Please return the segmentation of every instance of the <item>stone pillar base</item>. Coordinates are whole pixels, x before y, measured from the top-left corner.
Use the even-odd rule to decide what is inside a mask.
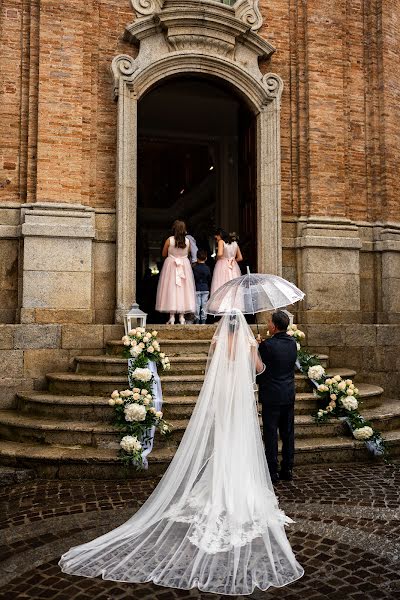
[[[361,321],[360,302],[360,277],[359,252],[361,245],[357,227],[343,223],[335,223],[314,219],[307,222],[298,224],[298,236],[295,243],[298,249],[299,273],[299,286],[306,294],[305,300],[298,306],[298,321],[302,323],[357,323]]]
[[[22,208],[22,235],[24,239],[21,319],[21,323],[91,323],[93,319],[93,308],[92,241],[95,235],[93,209],[79,205],[47,203],[26,204]]]
[[[379,241],[375,241],[375,250],[381,253],[381,278],[382,300],[378,310],[377,319],[377,323],[400,323],[400,230],[395,228],[388,227],[381,230],[379,237]]]

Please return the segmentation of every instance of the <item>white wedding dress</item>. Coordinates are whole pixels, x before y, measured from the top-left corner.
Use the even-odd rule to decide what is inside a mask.
[[[210,350],[205,379],[194,411],[180,445],[171,464],[157,487],[146,502],[131,519],[116,529],[86,544],[72,548],[62,556],[59,564],[64,572],[85,577],[100,576],[107,580],[137,583],[151,582],[168,587],[186,589],[197,587],[200,591],[231,595],[251,594],[256,587],[264,591],[271,586],[280,587],[291,583],[301,577],[304,571],[296,560],[286,536],[284,526],[292,521],[279,509],[267,467],[258,419],[254,392],[255,366],[258,353],[256,341],[241,312],[225,315],[220,322]]]

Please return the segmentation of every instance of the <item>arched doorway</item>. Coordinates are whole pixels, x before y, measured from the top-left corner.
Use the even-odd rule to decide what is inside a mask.
[[[280,274],[282,266],[280,186],[280,102],[283,86],[281,78],[275,73],[261,74],[258,61],[270,58],[275,48],[257,33],[262,21],[255,0],[244,0],[229,6],[224,3],[208,2],[195,2],[188,4],[182,0],[175,0],[171,4],[158,0],[147,3],[133,2],[139,19],[126,27],[125,38],[140,48],[135,58],[126,54],[116,56],[112,62],[115,95],[118,100],[117,131],[116,242],[117,249],[116,270],[116,322],[122,321],[123,316],[137,298],[136,254],[140,176],[138,169],[140,146],[140,105],[147,95],[176,78],[206,78],[207,83],[219,82],[219,89],[226,93],[227,88],[239,106],[246,106],[250,112],[248,125],[249,139],[255,139],[256,155],[251,158],[251,173],[256,168],[252,193],[256,198],[256,211],[257,269],[262,272]],[[206,156],[198,149],[198,162],[207,161],[208,147]],[[238,198],[244,197],[239,188]],[[243,125],[238,132],[247,130]],[[239,149],[247,146],[239,144]],[[229,197],[222,194],[219,198]]]
[[[154,313],[155,296],[163,242],[169,234],[172,221],[180,217],[186,221],[189,231],[196,239],[198,246],[207,250],[211,269],[214,263],[214,229],[219,226],[238,235],[244,258],[243,267],[249,266],[253,271],[257,271],[256,198],[256,149],[255,116],[234,90],[215,78],[187,75],[163,80],[144,95],[138,104],[137,135],[137,196],[136,281],[137,299],[142,309],[149,313],[150,322],[157,322],[160,316]]]

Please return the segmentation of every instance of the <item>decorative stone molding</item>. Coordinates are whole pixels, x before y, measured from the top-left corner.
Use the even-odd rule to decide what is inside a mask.
[[[254,31],[258,31],[262,24],[262,16],[259,7],[259,0],[238,0],[230,6],[223,5],[224,9],[234,11],[235,16]],[[132,7],[138,18],[153,15],[162,11],[164,7],[180,5],[187,6],[189,2],[182,0],[131,0]],[[199,4],[201,9],[208,0],[203,0],[196,2],[192,0],[190,4]],[[211,5],[218,3],[218,0],[210,0]]]
[[[282,269],[280,178],[280,103],[283,86],[282,79],[275,73],[262,74],[259,68],[259,59],[271,57],[275,48],[255,32],[261,24],[257,1],[239,0],[231,6],[214,1],[184,0],[131,0],[139,19],[126,27],[125,38],[140,49],[136,58],[125,55],[116,56],[112,62],[115,95],[118,100],[118,140],[116,217],[117,231],[117,301],[116,320],[120,321],[135,300],[136,292],[135,251],[137,200],[136,180],[137,160],[137,105],[143,95],[159,82],[171,77],[188,74],[208,77],[225,82],[247,105],[255,115],[257,135],[257,221],[258,267],[261,271],[280,274]]]

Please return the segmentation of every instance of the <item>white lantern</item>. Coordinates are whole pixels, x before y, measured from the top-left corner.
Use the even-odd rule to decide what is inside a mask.
[[[128,335],[128,332],[135,327],[146,327],[147,314],[140,310],[138,303],[134,303],[128,313],[125,314],[124,319],[125,334]]]

